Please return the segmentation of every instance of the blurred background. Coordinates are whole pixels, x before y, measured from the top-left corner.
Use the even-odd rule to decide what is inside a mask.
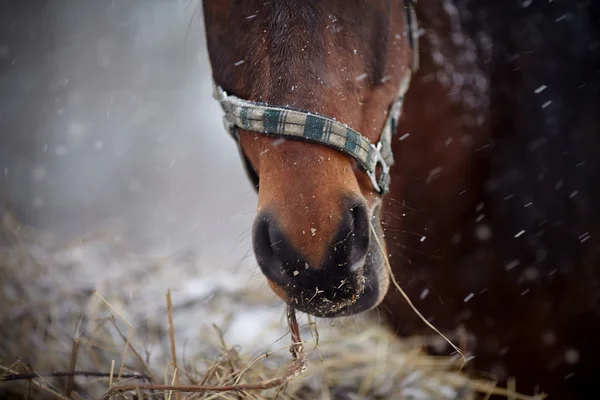
[[[257,198],[244,172],[235,144],[223,128],[221,108],[212,97],[212,81],[205,45],[201,2],[197,0],[64,0],[38,1],[2,0],[0,18],[0,213],[14,219],[11,229],[22,245],[9,247],[1,265],[0,297],[6,305],[0,313],[0,323],[27,316],[57,321],[68,347],[79,317],[90,312],[90,294],[93,289],[110,299],[133,325],[145,332],[151,320],[161,328],[160,341],[167,326],[164,293],[171,288],[178,336],[182,343],[216,322],[236,344],[248,345],[257,338],[267,344],[286,332],[282,319],[283,309],[258,272],[251,251],[250,229]],[[32,329],[6,325],[1,331],[0,359],[33,355],[35,346],[53,350],[52,344],[35,342]],[[261,315],[272,319],[280,329],[271,336],[259,334],[268,327]],[[259,306],[241,295],[244,290],[264,296]],[[216,293],[227,294],[218,298],[223,308],[209,302]],[[241,313],[238,333],[232,311],[246,311]],[[19,343],[15,340],[32,335],[31,342]],[[26,257],[13,250],[26,247]],[[36,233],[23,237],[27,229]]]
[[[132,362],[131,372],[143,370],[131,354],[123,353],[124,339],[114,330],[96,327],[96,322],[117,316],[116,329],[133,331],[131,345],[145,355],[161,380],[171,357],[165,292],[172,291],[175,340],[181,360],[214,351],[215,332],[223,331],[223,340],[253,355],[264,355],[267,349],[282,348],[284,363],[289,362],[288,341],[283,304],[267,286],[253,258],[250,233],[257,197],[244,171],[236,146],[223,127],[221,108],[212,97],[212,82],[205,42],[201,0],[0,0],[0,377],[17,359],[39,371],[67,370],[74,339],[88,340],[77,358],[78,370],[106,370],[112,360]],[[354,376],[342,367],[332,382],[332,362],[321,371],[313,359],[311,368],[316,377],[304,398],[315,398],[333,382],[345,390],[364,383],[358,378],[368,376],[367,390],[374,389],[373,399],[394,398],[405,388],[413,398],[460,398],[463,387],[454,390],[422,375],[406,348],[387,350],[400,344],[379,332],[371,334],[359,325],[377,314],[319,323],[320,341],[333,343],[343,367],[348,367],[347,354],[370,356]],[[371,379],[376,365],[394,355],[393,372]],[[423,397],[415,396],[414,386],[432,384],[446,394],[431,397],[431,389],[423,389]],[[544,37],[523,31],[523,47]],[[360,332],[350,341],[347,325]],[[302,315],[304,340],[311,340]],[[539,116],[537,111],[527,115],[537,125]],[[101,383],[96,393],[104,393],[107,384]],[[94,290],[110,302],[110,310]],[[445,344],[437,335],[430,343]],[[519,7],[526,8],[533,2],[524,0]],[[542,28],[529,23],[533,33]],[[540,71],[540,78],[555,73]]]
[[[247,250],[248,239],[235,249],[238,237],[249,227],[255,205],[255,196],[244,174],[233,142],[222,127],[220,107],[212,98],[211,75],[206,53],[201,4],[198,0],[154,0],[108,1],[85,0],[35,1],[3,0],[0,16],[0,131],[1,193],[4,201],[23,222],[73,238],[109,222],[120,227],[119,238],[140,251],[168,251],[188,246],[217,268],[236,264]]]

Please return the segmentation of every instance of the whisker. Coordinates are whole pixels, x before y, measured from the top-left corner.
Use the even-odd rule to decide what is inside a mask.
[[[400,221],[404,221],[404,218],[400,216],[399,216],[394,213],[384,211],[381,213],[385,216],[390,216]]]
[[[415,253],[436,261],[441,261],[442,257],[438,256],[419,250],[415,249],[401,243],[397,242],[392,242],[391,244],[413,252]],[[388,245],[390,244],[388,240]]]
[[[412,212],[416,212],[418,210],[413,209],[410,207],[406,205],[405,201],[402,201],[402,202],[392,197],[389,197],[384,200],[388,201],[386,200],[392,201],[405,208]]]
[[[421,234],[416,232],[408,231],[396,228],[385,228],[384,230],[387,232],[398,233],[402,233],[419,237],[420,238],[427,235],[424,234]]]
[[[233,267],[234,269],[238,269],[241,268],[242,263],[247,260],[251,258],[253,255],[253,253],[250,248],[246,251],[246,252]]]
[[[228,254],[230,254],[239,247],[239,245],[246,240],[251,236],[251,227],[249,227],[239,234],[237,238],[235,239],[235,243],[233,247],[231,249]]]
[[[404,254],[400,253],[398,253],[399,256],[404,259],[409,263],[407,264],[411,264],[412,266],[412,261],[409,257]]]

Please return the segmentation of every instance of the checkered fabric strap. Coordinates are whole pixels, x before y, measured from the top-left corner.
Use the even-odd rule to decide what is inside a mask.
[[[407,24],[407,34],[413,55],[411,70],[401,82],[398,94],[389,111],[377,144],[373,144],[365,137],[346,125],[334,119],[307,111],[249,101],[227,94],[220,86],[214,85],[214,96],[220,103],[225,113],[224,120],[225,127],[239,144],[238,129],[257,132],[271,136],[288,138],[321,144],[335,149],[355,159],[360,168],[366,172],[375,190],[382,195],[389,191],[389,171],[394,162],[391,146],[392,136],[396,131],[405,95],[410,84],[411,74],[417,71],[419,67],[418,30],[414,4],[417,0],[404,0],[405,16]],[[245,156],[243,156],[251,178],[258,184],[258,176]]]
[[[326,145],[339,151],[355,159],[360,168],[367,173],[376,191],[383,194],[387,192],[389,185],[389,170],[394,161],[391,146],[391,138],[396,129],[405,93],[408,88],[410,75],[402,83],[399,95],[391,108],[381,134],[380,141],[375,145],[362,135],[346,125],[334,119],[311,112],[245,100],[228,94],[216,85],[214,95],[220,103],[224,111],[224,122],[227,129],[234,138],[238,140],[237,128],[271,136],[280,137]],[[378,164],[381,168],[377,178],[377,168]]]

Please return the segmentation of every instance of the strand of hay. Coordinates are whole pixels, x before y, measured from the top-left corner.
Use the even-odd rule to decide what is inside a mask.
[[[292,343],[290,350],[293,356],[294,360],[291,366],[280,376],[261,382],[244,384],[224,385],[165,385],[157,384],[137,385],[133,384],[125,385],[117,385],[110,388],[101,398],[101,400],[107,400],[111,398],[116,394],[129,391],[150,390],[171,391],[192,393],[201,392],[245,392],[258,390],[263,391],[269,389],[281,387],[294,378],[307,371],[307,363],[303,344],[300,337],[300,333],[294,309],[289,305],[287,309],[288,325],[291,333]]]
[[[462,357],[463,361],[463,366],[461,366],[461,370],[468,360],[467,359],[459,347],[457,346],[437,329],[434,325],[429,322],[420,312],[416,307],[408,296],[401,287],[396,280],[391,266],[387,257],[383,257],[385,262],[388,273],[393,283],[396,288],[401,294],[407,302],[411,308],[423,322],[441,337]],[[385,250],[378,237],[374,227],[371,222],[370,228],[374,238],[382,254],[385,254]]]
[[[409,306],[422,321],[437,334],[447,342],[461,357],[463,361],[460,369],[461,371],[468,360],[459,347],[455,345],[452,341],[443,334],[421,314],[409,297],[396,280],[389,261],[387,257],[383,257],[386,265],[386,268],[394,285],[404,298]],[[512,400],[531,399],[536,399],[545,398],[546,396],[539,397],[537,396],[534,397],[518,394],[515,389],[509,390],[505,390],[494,386],[490,391],[488,385],[480,385],[482,383],[474,380],[470,382],[470,387],[478,391],[487,391],[487,395],[500,395],[508,397]],[[370,224],[372,235],[376,242],[381,252],[385,255],[385,250],[375,230],[374,226]]]

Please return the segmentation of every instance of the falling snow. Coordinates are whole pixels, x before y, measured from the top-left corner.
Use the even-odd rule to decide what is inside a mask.
[[[139,15],[123,24],[137,55],[145,66],[133,68],[129,54],[119,55],[122,49],[115,29],[106,29],[107,35],[83,47],[76,37],[72,45],[92,49],[88,55],[92,65],[68,58],[69,51],[54,53],[52,61],[58,66],[70,65],[74,73],[52,77],[52,86],[61,92],[47,104],[53,115],[39,130],[44,142],[38,141],[35,150],[40,158],[24,172],[13,166],[3,168],[4,177],[21,176],[35,188],[25,202],[33,208],[60,215],[53,207],[59,204],[70,211],[67,224],[76,224],[94,202],[117,199],[106,204],[108,214],[121,210],[128,222],[162,250],[172,250],[175,243],[195,243],[203,254],[202,264],[193,266],[191,275],[163,271],[158,277],[144,276],[154,290],[166,283],[183,286],[182,295],[196,299],[209,292],[208,287],[229,291],[240,291],[251,273],[251,262],[243,262],[242,273],[225,274],[217,284],[204,276],[207,272],[235,263],[248,251],[248,237],[240,240],[239,248],[232,252],[233,238],[251,223],[255,202],[243,171],[229,168],[234,156],[229,137],[203,134],[221,128],[217,107],[209,96],[209,68],[204,58],[206,49],[197,50],[203,63],[181,71],[173,69],[169,51],[158,54],[161,45],[187,42],[182,39],[189,28],[187,19],[179,21],[187,29],[177,33],[161,24],[157,26],[136,26]],[[417,33],[429,42],[431,59],[438,69],[435,77],[446,87],[449,98],[466,106],[476,114],[484,114],[489,104],[487,75],[474,64],[479,52],[492,51],[491,39],[484,34],[475,40],[466,35],[460,22],[459,11],[452,2],[445,0],[443,4],[452,31],[443,37],[422,29]],[[240,314],[231,320],[229,337],[238,344],[250,345],[248,337],[260,341],[264,328],[272,320],[273,311],[260,309]],[[506,258],[504,269],[526,281],[535,281],[558,272],[538,269],[516,259]],[[494,233],[485,220],[492,214],[492,204],[487,209],[481,202],[476,209],[474,236],[478,241],[489,241]],[[548,100],[552,92],[547,85],[535,82],[536,106],[551,114],[560,103],[560,98]],[[578,364],[581,354],[576,348],[563,348],[556,353],[568,364]],[[511,202],[524,213],[532,213],[540,203],[517,197]],[[65,16],[60,17],[65,27],[77,22],[82,26],[93,26],[78,21],[95,21],[96,15],[81,15],[69,24]],[[94,87],[94,77],[102,73],[115,78],[107,87]],[[559,341],[555,332],[546,332],[540,339],[545,346],[553,346]],[[102,277],[99,286],[109,281],[104,263],[98,262],[93,273]],[[11,59],[18,52],[3,43],[0,47],[0,59]],[[556,191],[564,187],[566,191],[557,193],[563,200],[573,187],[559,179],[554,184]],[[428,171],[426,181],[434,185],[443,168],[438,166]],[[582,229],[570,234],[582,244],[591,239],[590,233]],[[327,28],[332,34],[340,31],[336,17],[330,14]],[[144,5],[143,13],[160,16],[161,6]],[[168,223],[177,222],[175,230],[187,233],[172,241]],[[456,143],[447,152],[473,141],[456,135]],[[536,253],[536,262],[544,261],[547,250],[539,249]],[[554,20],[563,24],[573,17],[567,12]],[[425,287],[418,296],[422,301],[430,295],[430,289]],[[462,236],[456,232],[450,240],[454,244],[461,242]],[[286,139],[270,140],[272,148],[281,145]],[[369,77],[366,72],[356,76],[355,81],[360,82]],[[531,6],[534,0],[523,0],[520,4],[524,8]],[[154,92],[164,93],[164,99],[151,99]],[[123,199],[108,190],[113,187],[118,187]],[[125,240],[123,232],[113,236],[114,241]],[[450,135],[444,142],[447,148],[455,142]],[[586,164],[580,158],[573,160],[577,168]],[[462,299],[466,304],[476,296],[470,293]],[[567,195],[572,200],[580,194],[577,189]],[[205,110],[209,118],[199,117],[198,109]],[[572,203],[584,202],[586,192],[582,190],[582,196]],[[117,275],[123,273],[119,265],[112,265]],[[247,60],[234,61],[234,67],[242,66]],[[513,236],[518,239],[526,233],[521,229]],[[411,134],[405,132],[398,140],[407,140]],[[517,244],[535,235],[533,230]],[[317,229],[310,227],[310,235],[317,236]],[[127,73],[135,77],[131,83],[126,80]],[[480,125],[484,119],[479,116],[473,120]],[[531,290],[525,287],[520,294],[527,295]],[[245,18],[252,21],[258,14],[251,14]],[[392,77],[386,75],[381,82],[386,82]],[[245,211],[232,213],[233,207]],[[500,353],[505,354],[509,348],[501,348]],[[427,240],[425,235],[419,237],[420,242]],[[142,197],[145,203],[136,203]]]
[[[488,80],[484,72],[477,67],[475,62],[477,58],[477,45],[473,40],[464,34],[458,10],[452,1],[446,0],[443,3],[443,8],[448,17],[451,31],[448,36],[440,37],[432,30],[425,32],[424,36],[431,46],[430,54],[432,55],[432,61],[439,67],[435,77],[441,84],[447,87],[451,99],[461,102],[471,110],[479,114],[476,119],[471,116],[466,116],[465,122],[475,121],[476,124],[481,124],[485,121],[481,114],[486,112],[489,103],[488,90]],[[491,41],[485,34],[481,33],[479,39],[482,48],[491,47]]]
[[[508,272],[509,271],[513,269],[519,265],[520,263],[520,261],[516,259],[511,261],[505,266],[505,268]]]
[[[355,81],[359,82],[363,80],[368,77],[368,73],[364,72],[366,73],[363,73],[355,77]]]
[[[571,348],[572,349],[568,349],[565,353],[565,360],[567,364],[571,364],[572,365],[577,364],[580,358],[579,352],[575,349]]]
[[[482,224],[482,225],[477,226],[475,233],[476,238],[481,241],[486,241],[490,240],[492,236],[492,232],[491,228],[487,225]]]

